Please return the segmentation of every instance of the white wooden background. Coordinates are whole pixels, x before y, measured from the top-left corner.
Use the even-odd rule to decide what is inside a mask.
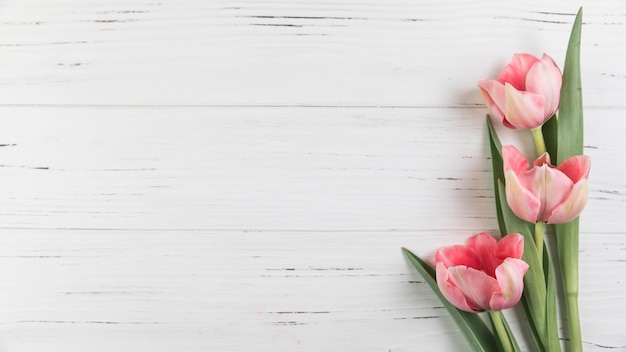
[[[514,52],[550,53],[561,66],[575,11],[584,4],[582,63],[586,121],[586,153],[593,158],[590,200],[581,221],[581,315],[586,351],[626,351],[626,178],[626,100],[626,4],[623,0],[571,1],[464,1],[146,0],[1,0],[0,11],[0,351],[463,351],[467,346],[444,309],[399,252],[402,245],[427,258],[440,246],[458,243],[478,231],[496,232],[484,117],[487,112],[475,85],[479,78],[495,78]],[[514,132],[502,138],[529,142]],[[521,316],[508,312],[516,329]]]

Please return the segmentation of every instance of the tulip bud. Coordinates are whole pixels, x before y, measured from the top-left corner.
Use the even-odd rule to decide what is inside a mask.
[[[569,222],[576,218],[582,211],[586,203],[588,195],[588,187],[587,180],[590,169],[590,158],[586,156],[575,156],[567,159],[557,167],[551,166],[549,155],[545,153],[535,160],[531,168],[529,162],[514,146],[504,146],[502,150],[503,162],[506,186],[506,198],[509,206],[516,216],[531,223],[544,222],[551,224],[560,224]]]
[[[558,109],[562,82],[562,76],[560,70],[551,57],[545,54],[540,59],[528,54],[515,54],[511,62],[505,67],[498,80],[479,80],[479,87],[492,116],[500,120],[506,127],[516,129],[534,129],[543,125]]]
[[[498,242],[487,233],[480,233],[467,240],[466,244],[442,248],[435,254],[437,284],[443,294],[453,305],[462,310],[470,312],[479,312],[487,310],[497,311],[511,307],[517,304],[521,297],[523,289],[523,278],[528,268],[528,264],[522,260],[524,237],[517,233],[510,234],[504,237]]]

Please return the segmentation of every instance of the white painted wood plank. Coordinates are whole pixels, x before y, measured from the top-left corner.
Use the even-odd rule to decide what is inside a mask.
[[[427,257],[439,246],[461,242],[471,233],[495,228],[483,117],[485,112],[475,87],[477,78],[495,76],[514,51],[549,52],[561,63],[576,4],[563,0],[516,3],[451,1],[339,2],[273,1],[143,1],[11,0],[0,4],[0,232],[0,350],[5,351],[251,351],[380,351],[463,350],[465,346],[455,327],[416,273],[403,261],[398,248],[404,245]],[[626,233],[621,222],[626,194],[623,129],[625,7],[620,0],[585,2],[582,57],[587,123],[585,152],[593,157],[590,203],[582,219],[581,256],[581,310],[586,351],[626,351],[623,274]],[[521,138],[509,132],[505,140]]]
[[[494,217],[490,166],[485,134],[484,109],[224,108],[22,108],[4,108],[0,133],[0,170],[3,181],[0,185],[0,220],[3,228],[171,229],[284,230],[404,230],[423,229],[478,230],[492,226]],[[624,233],[621,216],[626,195],[626,186],[620,176],[626,174],[625,164],[614,161],[626,159],[626,150],[619,126],[623,125],[623,110],[589,109],[587,115],[586,151],[593,159],[589,209],[582,224],[583,231]]]
[[[482,109],[234,108],[92,108],[5,107],[0,134],[1,149],[0,258],[0,281],[9,286],[0,292],[0,340],[10,352],[45,348],[50,351],[109,350],[183,350],[275,351],[300,350],[419,351],[423,347],[453,351],[465,348],[455,327],[420,278],[403,260],[398,249],[404,245],[427,257],[440,246],[461,242],[475,232],[495,229]],[[586,349],[625,351],[623,301],[625,297],[623,254],[626,237],[620,218],[624,201],[623,163],[625,150],[619,128],[606,129],[605,125],[622,126],[621,109],[588,109],[587,152],[593,159],[591,198],[582,222],[581,257],[581,302]],[[517,134],[507,133],[504,140],[518,139]]]
[[[514,4],[494,0],[472,1],[355,1],[327,2],[291,1],[132,1],[88,1],[68,0],[42,3],[38,0],[3,1],[0,7],[0,104],[95,104],[254,105],[463,106],[483,104],[476,89],[477,78],[493,78],[515,52],[550,53],[561,65],[577,3],[565,0],[547,2],[535,0]],[[586,103],[590,106],[624,106],[621,102],[626,68],[623,64],[626,10],[622,0],[585,1],[585,24],[583,28],[582,65]]]
[[[401,257],[399,246],[408,245],[424,255],[430,254],[419,247],[423,245],[455,243],[460,237],[438,230],[418,231],[407,233],[347,232],[250,232],[66,231],[1,230],[0,235],[0,265],[0,280],[5,288],[0,291],[0,339],[5,351],[109,351],[113,350],[190,351],[294,351],[422,351],[426,348],[447,351],[465,350],[465,343],[431,291]],[[617,277],[626,270],[623,258],[624,240],[612,234],[595,233],[581,240],[581,311],[586,351],[626,351],[623,329],[626,309],[621,302],[626,298],[623,280]],[[516,316],[509,315],[516,327]]]

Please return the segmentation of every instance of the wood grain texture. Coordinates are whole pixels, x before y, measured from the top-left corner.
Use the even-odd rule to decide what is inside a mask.
[[[0,328],[3,345],[10,351],[48,350],[52,351],[171,350],[305,350],[420,351],[425,347],[452,351],[465,349],[465,344],[451,321],[430,290],[401,258],[398,247],[410,243],[452,243],[460,238],[445,231],[413,231],[407,233],[259,231],[253,232],[73,231],[14,231],[2,231],[0,260],[7,269],[1,272],[5,289],[1,292],[2,324]],[[594,234],[593,240],[583,235],[581,300],[586,351],[623,350],[623,283],[606,273],[618,274],[626,269],[623,260],[623,241],[611,234]],[[509,314],[515,324],[517,316]]]
[[[355,1],[327,2],[287,1],[140,1],[12,0],[0,4],[0,204],[0,351],[384,351],[465,350],[465,343],[428,287],[400,256],[403,245],[428,258],[438,247],[458,243],[477,231],[496,233],[483,105],[475,86],[478,78],[493,78],[514,52],[549,53],[561,64],[575,7],[568,1],[502,3],[498,1]],[[585,151],[593,160],[589,203],[581,222],[581,313],[586,351],[626,351],[626,309],[624,205],[626,201],[624,123],[626,8],[620,0],[585,3],[582,56],[586,127]],[[500,129],[504,142],[529,143],[528,135]],[[507,312],[515,329],[525,331],[519,314]]]
[[[41,0],[5,1],[0,10],[0,66],[7,67],[0,80],[0,104],[94,104],[251,105],[463,106],[483,104],[475,87],[477,79],[493,77],[515,52],[549,53],[562,65],[572,20],[579,6],[568,1],[555,1],[548,4],[541,0],[504,4],[497,0],[471,1],[396,1],[392,4],[376,1],[311,2],[307,1],[144,1],[58,1],[41,4]],[[626,71],[622,46],[626,31],[623,0],[606,0],[586,3],[582,55],[583,83],[594,82],[593,88],[585,91],[585,103],[590,106],[619,105]]]

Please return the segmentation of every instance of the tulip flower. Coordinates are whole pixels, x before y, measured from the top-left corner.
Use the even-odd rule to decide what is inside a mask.
[[[535,160],[531,169],[528,161],[515,146],[504,146],[502,150],[503,162],[506,186],[506,194],[507,202],[512,211],[520,218],[533,223],[542,222],[550,224],[561,224],[569,222],[576,218],[582,211],[586,203],[588,195],[588,185],[587,180],[590,169],[590,158],[586,156],[574,156],[565,160],[557,167],[551,166],[549,155],[545,153]]]
[[[562,76],[560,70],[551,57],[545,54],[540,58],[527,54],[515,54],[511,62],[505,67],[498,80],[479,80],[479,86],[480,90],[493,117],[499,119],[506,127],[514,129],[526,129],[533,130],[543,125],[558,109],[562,82]]]
[[[466,244],[442,248],[435,254],[437,284],[441,291],[448,301],[458,308],[467,312],[497,311],[514,306],[520,300],[523,289],[523,278],[528,268],[528,264],[522,260],[524,237],[517,233],[510,234],[504,237],[498,242],[487,233],[480,233],[467,240]]]

